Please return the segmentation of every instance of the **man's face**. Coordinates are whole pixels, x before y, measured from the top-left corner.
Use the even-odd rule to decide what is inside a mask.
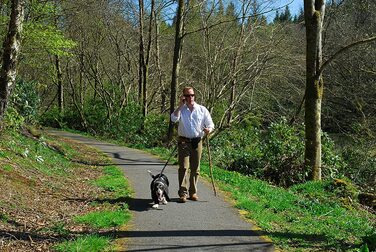
[[[192,89],[187,89],[189,90],[185,90],[183,96],[184,94],[184,97],[187,105],[188,104],[194,104],[194,96],[195,98],[194,90]]]

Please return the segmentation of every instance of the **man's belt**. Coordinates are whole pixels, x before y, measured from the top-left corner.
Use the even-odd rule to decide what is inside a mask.
[[[180,143],[181,142],[199,142],[201,141],[201,137],[193,138],[189,138],[181,136],[178,137]]]

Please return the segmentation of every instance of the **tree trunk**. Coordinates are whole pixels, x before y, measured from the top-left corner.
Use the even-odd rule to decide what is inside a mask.
[[[139,100],[139,104],[143,107],[142,111],[144,111],[144,98],[145,100],[144,93],[144,68],[145,64],[144,49],[144,38],[143,34],[144,24],[144,4],[143,0],[139,0],[139,80],[138,78],[139,91],[138,96]]]
[[[60,64],[60,59],[58,55],[55,55],[55,64],[57,77],[58,93],[58,103],[59,111],[61,115],[64,113],[64,91],[62,79],[62,74]]]
[[[22,25],[24,17],[24,11],[23,0],[11,0],[11,11],[8,32],[5,38],[3,45],[3,53],[1,70],[0,75],[0,119],[2,118],[6,110],[8,102],[9,96],[14,86],[16,81],[17,71],[17,61],[20,50],[21,44],[21,39]]]
[[[143,68],[143,114],[144,118],[146,117],[148,112],[147,97],[147,86],[149,67],[149,63],[151,50],[152,40],[153,25],[155,13],[155,0],[151,0],[151,12],[149,21],[148,38],[147,46],[146,51],[146,55],[144,55],[145,58]]]
[[[305,165],[311,172],[311,180],[321,180],[321,107],[323,91],[323,80],[320,70],[322,63],[322,33],[325,10],[325,4],[324,0],[304,0],[304,7],[306,30],[306,79],[305,102]]]
[[[177,88],[178,80],[180,65],[181,57],[181,53],[183,41],[183,20],[184,4],[184,0],[179,0],[178,5],[176,19],[175,42],[173,59],[172,72],[171,82],[170,105],[170,114],[174,112],[176,100]],[[172,141],[173,133],[173,123],[170,118],[168,133],[168,142]]]

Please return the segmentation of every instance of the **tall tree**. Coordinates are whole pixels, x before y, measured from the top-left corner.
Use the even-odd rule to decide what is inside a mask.
[[[325,4],[324,0],[304,0],[304,7],[306,31],[306,79],[305,102],[305,165],[311,169],[311,178],[314,180],[321,180],[321,109],[323,89],[323,81],[321,73],[319,71],[322,64],[322,40],[323,24],[325,12]]]
[[[21,39],[22,25],[24,17],[24,4],[23,0],[11,0],[11,9],[9,25],[8,32],[5,38],[3,45],[3,50],[2,65],[0,75],[0,117],[1,119],[6,110],[9,97],[11,91],[14,86],[16,81],[17,71],[17,63],[21,45]]]
[[[183,42],[183,27],[184,23],[183,19],[184,7],[184,0],[178,0],[178,4],[175,27],[175,39],[173,59],[172,72],[171,80],[170,107],[170,114],[174,112],[175,107],[177,90],[178,79],[180,67],[182,46]],[[168,141],[172,140],[173,134],[173,123],[170,118],[168,132]]]
[[[323,43],[323,27],[325,12],[325,0],[304,0],[304,11],[306,31],[306,79],[305,102],[305,166],[311,169],[311,179],[316,180],[321,180],[321,108],[324,82],[322,76],[323,71],[336,57],[353,47],[359,45],[375,41],[376,40],[376,36],[371,36],[367,38],[359,40],[341,48],[334,53],[324,62],[323,61],[322,53]]]
[[[145,50],[144,41],[144,31],[143,33],[144,27],[144,2],[143,0],[139,0],[139,53],[139,76],[138,80],[139,90],[138,96],[139,94],[139,102],[143,109],[142,109],[144,114],[146,114],[145,107],[145,103],[146,99],[145,94],[146,90],[145,89],[146,81],[145,77],[146,73]]]

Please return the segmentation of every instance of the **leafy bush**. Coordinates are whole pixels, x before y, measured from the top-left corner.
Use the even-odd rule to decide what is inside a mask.
[[[336,150],[335,144],[333,140],[330,138],[328,134],[324,132],[322,135],[322,171],[323,177],[329,177],[333,178],[337,177],[341,177],[345,174],[339,172],[344,170],[347,166],[347,165],[340,152],[340,151]]]
[[[3,122],[1,122],[4,127],[4,129],[8,129],[15,130],[20,129],[23,124],[25,120],[23,116],[20,115],[16,109],[12,107],[8,107],[6,111],[5,110],[4,118]]]
[[[168,128],[169,121],[169,117],[167,115],[159,114],[151,114],[149,115],[148,115],[144,123],[144,129],[142,133],[142,136],[144,140],[144,145],[147,147],[163,146],[163,141],[166,140]]]
[[[286,119],[283,118],[281,121],[272,123],[263,138],[262,146],[263,154],[262,161],[264,168],[264,179],[268,180],[276,184],[284,186],[289,186],[296,183],[304,182],[308,177],[308,172],[304,166],[304,133],[303,128],[300,124],[298,127],[293,127],[288,124]]]
[[[251,175],[271,182],[278,185],[287,186],[307,181],[310,171],[305,168],[304,163],[304,151],[305,145],[303,125],[294,126],[290,126],[286,119],[282,118],[280,121],[271,123],[266,132],[257,127],[233,128],[220,133],[216,138],[212,140],[213,150],[213,154],[216,158],[216,164],[223,167],[228,170],[234,170],[246,175]],[[334,142],[329,138],[327,134],[323,134],[322,141],[322,153],[323,173],[324,177],[334,177],[338,175],[338,171],[346,165],[340,155],[335,152],[334,147]]]
[[[144,118],[143,117],[141,111],[141,107],[135,102],[131,102],[126,106],[118,117],[113,118],[111,131],[111,135],[116,137],[118,139],[124,139],[125,142],[131,143],[135,143],[135,134],[140,133]]]
[[[23,80],[19,80],[15,86],[15,88],[11,95],[10,102],[10,106],[17,110],[20,115],[24,118],[26,122],[31,123],[35,123],[38,112],[38,107],[40,102],[40,98],[37,91],[37,82],[28,82]]]
[[[228,170],[238,171],[244,174],[251,175],[259,175],[259,168],[260,166],[259,161],[262,154],[260,148],[260,142],[259,129],[250,125],[242,125],[242,127],[234,128],[230,128],[223,131],[211,140],[212,152],[215,157],[215,161],[218,166],[223,167]],[[206,159],[206,153],[204,152],[204,156]]]
[[[46,126],[56,128],[63,128],[66,123],[64,123],[64,119],[59,110],[58,107],[54,107],[52,108],[44,113],[45,114],[40,115],[38,120],[40,124]]]
[[[374,143],[369,142],[361,140],[351,145],[347,146],[342,150],[342,154],[343,158],[347,164],[339,170],[340,173],[349,178],[356,184],[362,187],[363,190],[372,192],[376,186],[375,180],[376,174],[376,155],[371,151],[376,148]]]

